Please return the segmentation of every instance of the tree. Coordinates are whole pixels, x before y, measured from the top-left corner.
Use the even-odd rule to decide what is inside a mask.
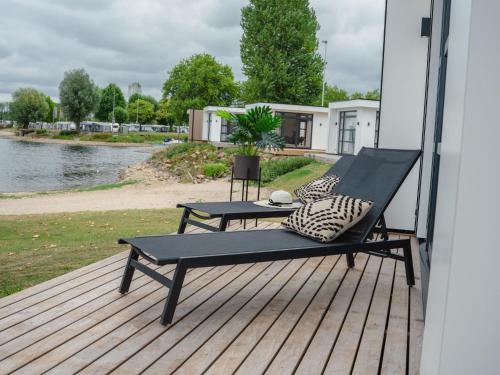
[[[48,106],[48,111],[46,116],[44,120],[45,122],[52,123],[56,120],[56,117],[54,113],[56,108],[56,103],[53,101],[52,100],[50,96],[46,96],[45,99]]]
[[[171,126],[175,124],[175,119],[170,110],[169,103],[167,99],[163,99],[159,101],[158,109],[155,114],[155,117],[158,124]]]
[[[340,101],[345,100],[349,100],[349,96],[346,90],[341,89],[336,86],[332,86],[326,85],[325,89],[324,106],[327,107],[330,102]],[[320,105],[321,103],[321,97],[319,97],[316,103],[316,105]]]
[[[95,116],[98,120],[103,121],[108,121],[109,117],[113,110],[113,99],[116,113],[116,107],[126,108],[126,102],[123,94],[120,88],[114,83],[110,83],[107,87],[102,90],[101,91],[100,99]]]
[[[314,11],[310,6],[308,0],[281,1],[277,0],[250,0],[250,4],[242,8],[241,24],[243,31],[240,46],[240,52],[243,65],[243,71],[248,79],[244,86],[244,99],[248,102],[271,102],[301,104],[313,104],[322,91],[323,72],[324,62],[318,51],[318,40],[316,34],[320,27]]]
[[[356,91],[352,93],[350,97],[351,100],[360,99],[364,99],[364,95],[360,92],[358,91]]]
[[[158,107],[158,101],[153,97],[149,95],[144,95],[139,93],[135,93],[129,97],[128,103],[130,104],[135,102],[136,100],[141,99],[149,102],[154,105],[154,110],[156,111]]]
[[[154,118],[155,113],[154,112],[154,108],[153,104],[148,101],[141,99],[139,99],[131,104],[129,104],[127,110],[129,119],[132,123],[138,121],[139,124],[144,124],[152,122]]]
[[[11,117],[23,128],[27,128],[30,122],[43,121],[46,117],[49,110],[45,95],[33,88],[20,88],[11,95],[13,100],[10,106]]]
[[[114,119],[116,123],[121,124],[126,123],[128,120],[128,114],[127,110],[123,107],[119,106],[120,107],[115,107],[115,117]],[[109,112],[109,116],[108,120],[110,121],[113,121],[112,111],[110,114]]]
[[[380,93],[379,89],[373,89],[375,90],[367,91],[364,96],[366,98],[364,99],[373,100],[380,100]]]
[[[66,72],[62,81],[59,86],[60,101],[63,111],[68,118],[75,123],[77,131],[80,131],[80,123],[90,114],[95,110],[98,99],[98,94],[94,83],[84,69],[77,69]]]
[[[169,72],[169,76],[163,87],[163,98],[169,100],[169,105],[172,113],[179,124],[187,121],[187,110],[191,108],[196,109],[201,109],[207,105],[226,106],[231,104],[237,93],[237,88],[231,68],[229,66],[218,63],[213,56],[205,53],[194,55],[187,59],[183,60],[179,63]]]

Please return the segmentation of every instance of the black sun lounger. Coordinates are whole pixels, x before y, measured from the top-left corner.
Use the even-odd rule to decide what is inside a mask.
[[[119,290],[122,294],[128,292],[135,268],[169,288],[169,291],[160,321],[165,325],[172,321],[186,272],[190,268],[226,265],[345,254],[349,268],[354,266],[354,252],[364,252],[375,256],[390,257],[397,260],[404,261],[408,286],[414,285],[414,275],[410,239],[389,240],[386,235],[382,241],[370,241],[371,236],[388,205],[420,156],[420,150],[396,150],[363,148],[360,152],[339,184],[335,187],[335,192],[373,201],[373,206],[366,216],[355,226],[331,243],[321,243],[284,229],[205,233],[199,234],[184,234],[138,237],[118,240],[122,244],[131,244],[131,250]],[[176,264],[176,269],[172,279],[167,278],[138,261],[140,255],[155,265]],[[403,249],[403,255],[396,254],[390,250]]]
[[[265,207],[257,205],[252,201],[230,201],[226,202],[187,203],[177,205],[178,208],[184,208],[177,234],[184,234],[187,224],[189,224],[211,231],[225,231],[230,220],[256,219],[263,218],[273,218],[289,216],[295,209],[274,207]],[[351,165],[356,156],[353,155],[344,155],[324,174],[328,175],[334,174],[342,178]],[[190,218],[191,216],[203,220],[207,220],[216,218],[220,218],[220,222],[218,228]]]

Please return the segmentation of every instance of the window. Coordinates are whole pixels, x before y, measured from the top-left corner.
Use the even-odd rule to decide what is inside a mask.
[[[220,141],[223,142],[229,142],[228,137],[232,132],[234,127],[234,123],[223,118],[221,118],[221,130]]]
[[[312,114],[295,113],[283,112],[276,113],[282,118],[282,126],[278,129],[278,133],[284,138],[286,147],[295,148],[311,148],[313,116]]]

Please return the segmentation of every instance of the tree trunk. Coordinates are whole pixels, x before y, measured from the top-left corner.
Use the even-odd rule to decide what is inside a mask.
[[[76,128],[76,132],[79,133],[80,133],[80,121],[76,121],[75,124]]]

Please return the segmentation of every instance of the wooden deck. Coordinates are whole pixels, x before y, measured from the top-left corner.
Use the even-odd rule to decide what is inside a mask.
[[[418,374],[423,327],[419,266],[416,243],[414,249],[417,283],[415,288],[406,287],[403,263],[358,253],[355,269],[347,270],[345,258],[336,256],[210,268],[193,269],[187,274],[173,322],[168,328],[160,325],[159,318],[167,290],[137,271],[130,291],[125,297],[116,292],[128,252],[124,252],[0,300],[0,373],[33,374],[45,373],[128,374],[199,374],[261,374],[350,374]],[[167,276],[172,274],[172,265],[159,268]],[[270,228],[277,224],[259,223],[260,228]],[[233,225],[232,230],[242,229],[239,225]]]

